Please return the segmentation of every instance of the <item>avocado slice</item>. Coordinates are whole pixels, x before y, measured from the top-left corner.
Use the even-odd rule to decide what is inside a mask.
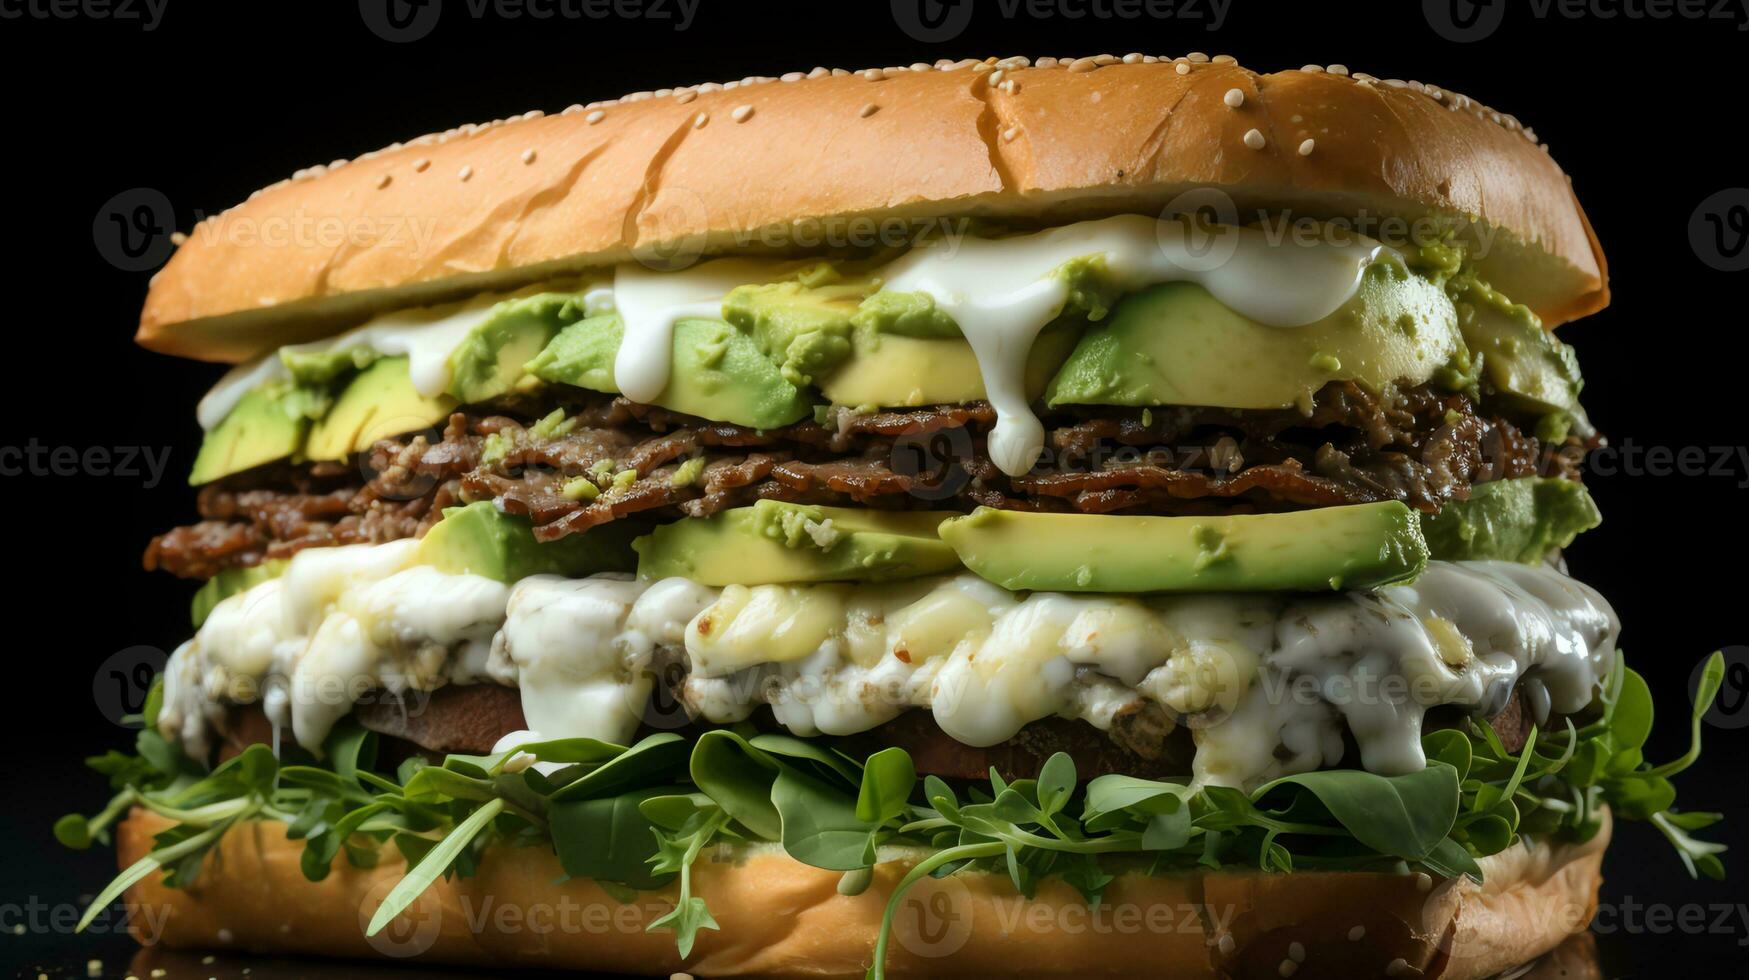
[[[420,542],[414,560],[449,574],[474,574],[509,584],[537,573],[579,577],[597,573],[630,571],[637,565],[631,541],[649,527],[634,521],[617,521],[546,543],[536,541],[528,518],[499,512],[491,501],[482,501],[444,510],[442,520],[432,526]]]
[[[938,532],[973,572],[1008,589],[1089,592],[1333,591],[1366,589],[1416,577],[1429,557],[1415,513],[1399,501],[1385,502],[1278,513],[1208,517],[1153,517],[1021,512],[985,508],[943,522]]]
[[[1579,534],[1601,524],[1601,514],[1584,486],[1574,481],[1557,478],[1529,477],[1488,482],[1473,487],[1468,499],[1448,502],[1436,515],[1421,517],[1422,530],[1432,557],[1439,560],[1501,560],[1539,564],[1552,549],[1568,547]]]
[[[276,460],[293,456],[303,448],[311,424],[297,397],[298,390],[277,385],[254,389],[245,394],[219,425],[206,433],[189,477],[190,485],[199,485]]]
[[[376,441],[433,426],[445,420],[459,403],[447,394],[428,399],[413,387],[406,356],[379,358],[350,381],[325,415],[310,430],[304,454],[312,460],[340,460],[366,449]]]
[[[282,574],[288,562],[282,559],[271,559],[257,565],[222,570],[204,583],[191,600],[191,619],[196,630],[202,625],[217,605],[226,598],[246,591],[261,583],[278,577]]]
[[[709,518],[686,519],[659,527],[636,543],[639,578],[656,579],[679,576],[712,586],[839,581],[885,581],[945,572],[960,566],[955,550],[937,538],[936,528],[950,513],[908,511],[904,512],[813,506],[763,500],[749,507],[726,510]]]
[[[809,286],[799,281],[789,281],[737,287],[726,296],[722,308],[724,319],[753,338],[766,357],[775,363],[785,379],[798,388],[805,388],[851,356],[851,318],[863,296],[865,287],[841,284]]]
[[[981,370],[970,344],[960,337],[922,338],[895,333],[858,329],[853,336],[853,355],[837,370],[820,381],[820,390],[834,405],[898,407],[965,403],[986,398]],[[1056,372],[1075,347],[1080,334],[1080,324],[1064,322],[1044,329],[1035,341],[1028,355],[1025,377],[1029,398],[1040,398]]]
[[[544,293],[524,298],[504,301],[491,309],[489,318],[473,329],[449,355],[451,379],[446,392],[464,403],[477,403],[499,397],[519,387],[528,376],[524,366],[539,354],[564,327],[583,318],[583,305],[580,293]]]
[[[1236,408],[1281,408],[1303,403],[1329,380],[1354,380],[1376,389],[1393,382],[1423,383],[1469,361],[1452,303],[1441,287],[1392,259],[1381,259],[1366,269],[1354,298],[1325,319],[1301,327],[1275,328],[1244,318],[1194,283],[1167,283],[1121,299],[1108,319],[1086,332],[1045,393],[1048,405],[1092,404],[1129,406],[1190,405]]]
[[[655,404],[683,413],[759,429],[781,428],[811,415],[812,405],[802,390],[785,378],[778,366],[762,353],[754,339],[723,321],[689,317],[675,322],[670,379]],[[564,328],[525,368],[541,380],[612,393],[620,392],[613,376],[614,363],[623,335],[623,323],[616,313],[583,319]]]
[[[1529,308],[1513,302],[1481,282],[1470,279],[1449,287],[1455,297],[1459,326],[1470,350],[1480,355],[1482,374],[1510,408],[1525,414],[1578,413],[1582,380],[1574,349],[1556,339]]]

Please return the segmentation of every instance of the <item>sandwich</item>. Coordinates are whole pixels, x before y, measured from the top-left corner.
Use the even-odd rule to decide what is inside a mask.
[[[1582,480],[1586,454],[1605,443],[1581,407],[1579,362],[1553,329],[1608,304],[1606,260],[1566,177],[1528,126],[1453,91],[1327,65],[1267,74],[1199,55],[964,61],[699,84],[458,129],[300,173],[195,226],[150,286],[136,340],[153,351],[234,365],[198,403],[197,520],[151,540],[144,566],[195,582],[191,627],[147,697],[135,747],[90,760],[115,791],[107,807],[55,825],[64,844],[113,843],[123,870],[91,907],[126,901],[136,935],[171,946],[660,975],[877,976],[1488,977],[1532,962],[1587,926],[1615,821],[1649,823],[1693,874],[1722,876],[1721,847],[1695,835],[1720,815],[1677,809],[1671,779],[1693,762],[1723,661],[1704,665],[1685,756],[1647,760],[1652,694],[1624,658],[1611,605],[1567,570],[1562,550],[1601,521]]]

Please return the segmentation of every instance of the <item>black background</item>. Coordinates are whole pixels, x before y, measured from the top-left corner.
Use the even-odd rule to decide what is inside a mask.
[[[1228,53],[1258,71],[1337,61],[1378,76],[1425,79],[1510,111],[1532,126],[1570,173],[1609,256],[1614,305],[1563,332],[1581,351],[1590,414],[1618,447],[1729,450],[1729,472],[1680,474],[1649,465],[1589,480],[1607,521],[1568,552],[1573,571],[1608,595],[1622,616],[1630,661],[1650,679],[1663,718],[1649,754],[1660,759],[1682,751],[1691,669],[1711,649],[1749,643],[1742,588],[1749,478],[1740,397],[1743,274],[1710,268],[1711,247],[1691,243],[1690,218],[1711,194],[1745,184],[1741,111],[1749,16],[1628,18],[1644,1],[1591,3],[1582,15],[1495,0],[1500,26],[1481,41],[1451,41],[1431,25],[1449,15],[1415,0],[1325,4],[1235,0],[1217,31],[1206,0],[1190,6],[1200,19],[1097,16],[1110,4],[1069,1],[1048,19],[1005,15],[1001,0],[973,0],[969,24],[955,39],[933,44],[907,35],[888,2],[703,2],[686,31],[671,19],[474,17],[461,0],[450,0],[429,37],[397,45],[372,34],[356,3],[168,3],[161,23],[37,15],[0,19],[0,90],[6,94],[0,163],[5,295],[0,301],[0,446],[143,447],[172,453],[164,481],[148,490],[141,475],[0,476],[6,635],[0,815],[0,901],[12,926],[25,902],[70,903],[112,874],[109,852],[63,852],[48,833],[58,813],[100,805],[104,788],[77,760],[131,738],[107,719],[92,684],[104,659],[139,644],[167,650],[186,637],[189,584],[139,570],[139,552],[152,534],[193,518],[193,493],[181,484],[198,441],[192,406],[219,369],[145,353],[129,344],[149,273],[117,269],[93,222],[113,195],[141,187],[163,192],[181,229],[296,169],[452,125],[660,87],[825,66],[857,68],[991,54]],[[1749,961],[1749,921],[1735,913],[1723,929],[1629,928],[1626,903],[1707,906],[1749,901],[1749,867],[1728,883],[1692,883],[1654,830],[1622,826],[1607,866],[1605,953],[1610,975],[1676,975]],[[1737,814],[1715,837],[1746,843],[1746,708],[1707,727],[1708,755],[1680,782],[1684,805]],[[113,937],[79,938],[39,921],[21,936],[0,935],[0,967],[82,973],[90,955],[118,969],[128,948]],[[1726,687],[1749,690],[1749,669]]]

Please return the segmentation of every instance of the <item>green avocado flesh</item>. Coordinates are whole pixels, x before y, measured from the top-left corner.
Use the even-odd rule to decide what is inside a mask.
[[[1051,406],[1087,404],[1132,406],[1191,405],[1249,409],[1301,405],[1328,381],[1354,380],[1376,390],[1390,383],[1420,384],[1445,375],[1455,380],[1453,365],[1468,361],[1452,305],[1439,286],[1391,261],[1378,261],[1367,269],[1355,297],[1327,318],[1301,327],[1277,328],[1254,322],[1214,299],[1203,287],[1188,282],[1159,285],[1123,299],[1106,321],[1087,331],[1048,388],[1045,401]]]
[[[189,476],[190,485],[201,485],[231,474],[295,455],[301,451],[310,425],[309,417],[294,411],[287,397],[291,390],[281,385],[256,389],[245,394],[221,423],[206,434]]]
[[[447,394],[428,399],[413,387],[407,357],[385,357],[377,360],[354,377],[341,392],[325,415],[311,427],[303,452],[311,460],[344,460],[354,453],[365,450],[378,440],[434,426],[446,419],[459,403]]]
[[[753,338],[722,321],[690,317],[674,323],[673,354],[669,384],[654,402],[660,406],[699,417],[761,429],[779,428],[810,416],[813,403],[760,350]],[[529,373],[542,380],[611,393],[619,391],[612,372],[624,329],[617,313],[588,318],[567,327],[526,366]]]
[[[226,569],[221,571],[206,581],[191,600],[191,618],[194,626],[197,630],[221,601],[283,574],[287,561],[279,559],[271,559],[258,565]]]
[[[945,572],[960,566],[960,556],[937,536],[936,528],[953,513],[883,511],[802,505],[766,500],[749,507],[728,510],[708,518],[687,519],[659,527],[634,544],[639,554],[638,575],[649,580],[681,576],[711,586],[837,581],[884,581]]]
[[[509,583],[540,573],[579,577],[605,572],[629,572],[636,566],[631,542],[648,527],[635,521],[618,521],[547,543],[536,541],[528,518],[502,513],[490,501],[483,501],[444,510],[443,519],[434,525],[420,542],[414,561],[450,574],[471,574]]]
[[[1462,256],[1450,249],[1450,262],[1415,272],[1391,255],[1367,268],[1356,295],[1336,313],[1309,325],[1279,329],[1244,318],[1193,283],[1169,283],[1120,297],[1096,260],[1073,260],[1056,271],[1071,286],[1064,312],[1035,339],[1025,363],[1025,390],[1049,407],[1190,405],[1241,409],[1303,406],[1328,381],[1351,380],[1370,388],[1430,382],[1452,390],[1480,390],[1501,400],[1503,411],[1558,423],[1545,431],[1558,434],[1578,412],[1579,374],[1571,350],[1544,332],[1533,314],[1462,271]],[[768,431],[804,420],[822,403],[860,408],[899,408],[971,402],[987,397],[978,361],[954,322],[925,294],[880,291],[872,278],[846,279],[845,266],[823,261],[784,273],[784,281],[748,284],[729,290],[720,318],[689,318],[675,324],[670,381],[655,403],[691,415]],[[190,478],[196,485],[282,458],[336,460],[367,448],[374,440],[429,427],[458,405],[476,404],[549,383],[618,394],[613,371],[624,328],[616,314],[584,317],[583,292],[552,292],[502,301],[449,355],[451,380],[443,396],[426,399],[411,388],[404,359],[360,349],[281,352],[291,378],[250,393],[207,437]]]
[[[1207,517],[1118,516],[1007,511],[984,508],[942,523],[939,533],[969,569],[1007,589],[1082,592],[1327,591],[1371,588],[1416,577],[1429,557],[1415,513],[1398,501],[1280,513]]]
[[[1525,414],[1577,413],[1582,382],[1574,349],[1554,338],[1532,311],[1507,299],[1484,284],[1471,280],[1448,286],[1456,301],[1460,328],[1471,351],[1479,358],[1482,376],[1511,407]]]
[[[1601,524],[1601,514],[1583,485],[1566,479],[1530,477],[1489,482],[1474,486],[1467,500],[1449,502],[1434,516],[1422,515],[1422,530],[1432,557],[1439,560],[1500,560],[1534,564],[1542,561],[1553,549],[1568,547],[1579,534]]]
[[[547,293],[504,302],[493,308],[490,318],[472,331],[448,358],[452,376],[446,392],[465,404],[485,401],[510,393],[527,381],[525,365],[545,349],[562,328],[583,318],[582,298],[576,294]]]

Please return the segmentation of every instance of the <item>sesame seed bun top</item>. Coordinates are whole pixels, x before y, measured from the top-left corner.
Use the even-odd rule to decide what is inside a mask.
[[[1469,242],[1483,277],[1554,325],[1596,311],[1609,300],[1605,259],[1564,174],[1527,127],[1462,95],[1418,82],[1376,78],[1335,65],[1259,75],[1225,57],[1182,56],[941,62],[855,72],[825,70],[673,89],[453,130],[300,173],[197,225],[151,285],[136,340],[155,351],[216,361],[239,361],[286,343],[333,334],[373,313],[600,267],[646,253],[694,255],[806,247],[827,232],[873,221],[973,216],[1027,225],[1168,208],[1187,190],[1216,187],[1243,222],[1259,214],[1356,221],[1357,230],[1388,241],[1410,228],[1452,225]]]

